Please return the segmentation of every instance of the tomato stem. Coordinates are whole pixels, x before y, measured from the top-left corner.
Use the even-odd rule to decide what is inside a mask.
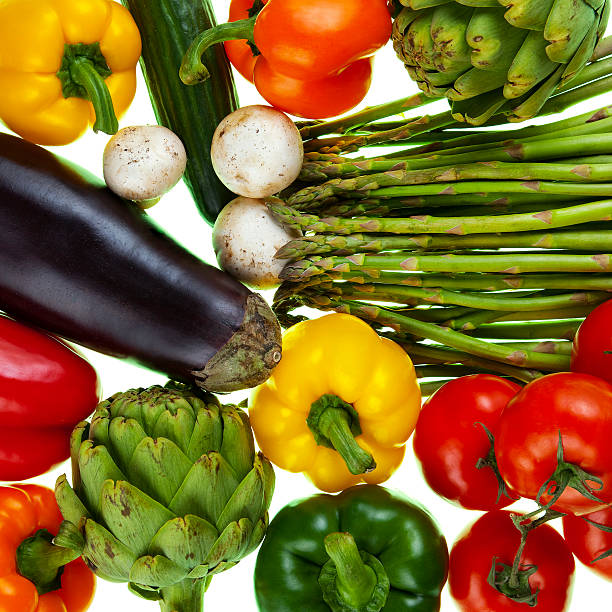
[[[496,505],[501,500],[502,495],[511,500],[515,501],[517,498],[511,496],[508,490],[508,488],[500,473],[495,455],[494,440],[494,436],[483,422],[475,422],[475,425],[480,425],[483,429],[490,443],[490,447],[486,456],[479,459],[476,464],[477,469],[488,467],[492,469],[498,482],[498,493],[496,501]]]

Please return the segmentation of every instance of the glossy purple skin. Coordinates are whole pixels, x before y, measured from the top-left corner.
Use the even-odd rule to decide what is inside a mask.
[[[0,133],[0,310],[65,338],[103,353],[128,358],[177,378],[190,379],[192,370],[200,370],[242,324],[249,290],[219,270],[202,262],[165,235],[139,209],[110,192],[99,179],[42,148],[10,135]]]

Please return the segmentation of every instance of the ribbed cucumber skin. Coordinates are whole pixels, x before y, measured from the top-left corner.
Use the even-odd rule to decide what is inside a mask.
[[[200,212],[211,225],[223,207],[235,196],[219,180],[211,167],[210,148],[214,131],[221,120],[238,107],[237,96],[230,66],[222,45],[215,45],[205,53],[204,59],[211,76],[206,82],[192,86],[183,85],[178,73],[184,54],[195,37],[203,30],[213,27],[216,23],[213,9],[210,0],[121,0],[127,9],[131,12],[140,30],[143,46],[141,65],[153,107],[158,123],[174,131],[182,140],[186,149],[188,161],[184,179]]]

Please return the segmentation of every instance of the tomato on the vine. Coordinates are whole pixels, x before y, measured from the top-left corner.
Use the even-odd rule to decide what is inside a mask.
[[[558,496],[551,508],[560,512],[580,515],[600,510],[612,501],[612,385],[601,379],[585,374],[563,372],[548,375],[529,383],[508,404],[498,422],[495,440],[495,453],[500,474],[506,483],[523,497],[548,503]]]
[[[520,603],[511,599],[491,585],[489,580],[494,560],[498,571],[504,566],[508,569],[512,564],[521,539],[508,511],[488,512],[467,528],[455,543],[450,553],[449,581],[450,593],[462,612],[523,612],[530,608],[524,603]],[[544,524],[530,531],[522,556],[520,568],[523,572],[523,581],[526,577],[532,594],[537,593],[537,604],[534,609],[538,612],[561,612],[565,610],[571,594],[571,587],[575,566],[573,557],[561,535],[548,525]]]
[[[600,511],[579,517],[571,515],[563,516],[563,531],[566,542],[572,552],[582,563],[605,579],[612,580],[612,555],[596,560],[602,555],[612,550],[612,508],[608,507]],[[602,530],[598,525],[604,528]]]
[[[580,326],[574,338],[571,359],[571,369],[575,372],[585,373],[597,376],[612,383],[612,300],[608,300],[595,308],[585,319]]]
[[[496,476],[491,444],[487,431],[494,436],[497,423],[508,401],[521,390],[519,385],[500,377],[486,374],[476,374],[455,379],[447,383],[435,392],[424,404],[415,429],[413,441],[414,450],[428,484],[439,495],[468,509],[481,510],[500,509],[514,502],[515,498],[499,493],[503,485]]]
[[[368,58],[354,62],[339,74],[312,81],[306,81],[295,79],[274,71],[263,57],[258,58],[254,72],[254,82],[259,92],[266,101],[275,107],[292,115],[312,119],[323,119],[339,115],[348,111],[361,102],[367,93],[371,82],[372,68],[372,60]]]

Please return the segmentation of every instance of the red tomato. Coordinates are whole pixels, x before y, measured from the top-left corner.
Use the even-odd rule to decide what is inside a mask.
[[[478,469],[476,465],[479,459],[486,458],[492,446],[480,422],[493,434],[500,416],[508,401],[521,390],[519,385],[494,375],[478,374],[458,378],[447,383],[426,401],[421,412],[415,429],[413,443],[415,454],[420,463],[425,478],[431,488],[441,496],[466,508],[477,510],[489,510],[502,508],[514,502],[503,494],[497,502],[499,485],[493,469],[489,466]]]
[[[612,299],[599,305],[588,315],[580,326],[574,340],[572,349],[571,366],[572,371],[590,374],[597,376],[612,383]]]
[[[74,426],[93,412],[98,402],[99,387],[96,372],[87,361],[61,341],[0,315],[0,480],[20,480],[36,476],[68,458],[70,433]]]
[[[587,521],[587,519],[602,526],[612,528],[612,507],[581,517],[569,515],[563,516],[563,531],[566,542],[572,552],[582,563],[605,579],[612,580],[612,555],[597,561],[593,561],[604,553],[612,549],[612,533],[598,528]]]
[[[599,510],[612,500],[612,389],[612,385],[591,375],[568,372],[548,375],[528,384],[507,405],[497,425],[495,449],[500,474],[507,484],[525,498],[535,499],[541,486],[551,478],[557,467],[557,452],[561,433],[565,462],[578,467],[603,481],[603,487],[594,493],[602,502],[589,499],[569,486],[553,506],[557,511],[581,515]],[[550,494],[542,495],[542,502],[550,501]],[[586,482],[592,487],[596,483]]]
[[[487,580],[495,556],[499,567],[500,562],[511,567],[520,542],[520,535],[507,511],[493,511],[484,515],[469,527],[459,538],[453,547],[450,556],[449,579],[450,592],[462,612],[503,612],[507,611],[524,612],[530,608],[524,603],[515,602],[490,585]],[[536,612],[563,612],[570,599],[572,581],[575,565],[573,557],[560,534],[548,525],[544,524],[534,529],[529,533],[521,561],[522,566],[536,565],[538,570],[528,578],[532,592],[538,591]]]
[[[295,79],[310,81],[339,73],[358,60],[369,57],[386,44],[391,35],[392,23],[386,0],[307,0],[270,0],[258,15],[254,30],[254,42],[264,58],[268,61],[274,71]]]
[[[231,40],[224,43],[226,53],[228,58],[232,64],[241,75],[252,83],[253,81],[253,72],[257,57],[253,54],[253,50],[246,40]],[[269,0],[232,0],[229,12],[228,22],[232,22],[249,18],[249,11],[253,8],[254,4],[261,3],[266,4]]]
[[[259,92],[265,100],[273,106],[292,115],[312,119],[322,119],[339,115],[348,111],[361,102],[367,93],[371,82],[372,65],[370,58],[354,62],[338,75],[312,81],[297,80],[273,71],[268,62],[260,56],[255,64],[254,81]]]

